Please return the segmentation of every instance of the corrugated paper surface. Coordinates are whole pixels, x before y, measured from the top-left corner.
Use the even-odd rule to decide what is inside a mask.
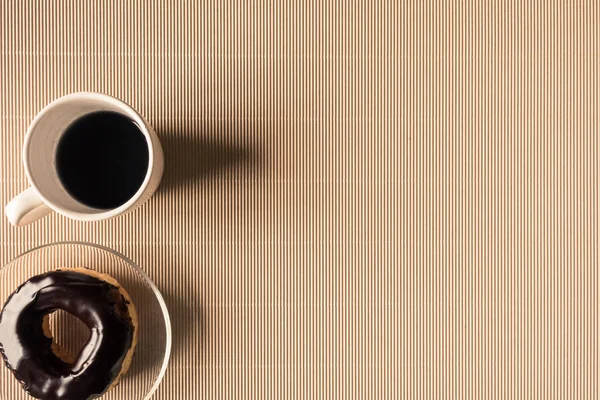
[[[140,111],[158,131],[166,154],[166,173],[160,189],[150,201],[130,215],[102,223],[79,223],[54,215],[26,228],[12,228],[4,217],[0,221],[2,263],[35,246],[59,240],[82,240],[106,245],[136,260],[163,292],[173,320],[174,350],[168,373],[155,398],[164,400],[195,399],[482,398],[598,398],[598,126],[599,18],[597,2],[454,1],[347,2],[113,1],[9,1],[1,3],[0,118],[0,199],[3,205],[28,185],[20,157],[26,127],[43,106],[65,93],[92,90],[114,95]]]

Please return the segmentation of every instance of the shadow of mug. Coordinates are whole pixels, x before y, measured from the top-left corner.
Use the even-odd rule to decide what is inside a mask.
[[[165,171],[159,191],[174,192],[193,183],[217,178],[225,174],[231,174],[235,173],[237,177],[254,175],[259,167],[259,152],[254,143],[248,138],[244,140],[234,138],[230,136],[210,136],[195,132],[159,133],[165,156]]]

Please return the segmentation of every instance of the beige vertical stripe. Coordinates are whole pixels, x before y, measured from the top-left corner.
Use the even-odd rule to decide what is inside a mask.
[[[162,189],[143,207],[127,217],[100,223],[76,223],[55,215],[22,230],[0,221],[2,263],[32,247],[58,240],[82,240],[106,245],[136,260],[161,288],[171,311],[175,334],[173,360],[156,399],[359,398],[495,398],[598,398],[598,124],[599,18],[597,2],[513,1],[266,2],[192,1],[4,1],[0,3],[0,151],[0,198],[2,205],[28,185],[19,156],[26,128],[37,112],[54,98],[73,91],[92,90],[117,96],[136,108],[154,125],[164,144],[167,167]]]

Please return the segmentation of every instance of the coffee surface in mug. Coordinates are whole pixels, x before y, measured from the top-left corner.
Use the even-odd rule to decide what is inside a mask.
[[[59,140],[56,155],[56,167],[61,183],[69,194],[78,201],[87,206],[105,210],[119,207],[132,198],[142,185],[149,167],[149,148],[144,135],[134,120],[120,113],[109,111],[101,111],[87,114],[75,120],[66,130]]]

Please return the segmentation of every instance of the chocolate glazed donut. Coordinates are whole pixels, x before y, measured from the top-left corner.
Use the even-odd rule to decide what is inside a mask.
[[[130,314],[129,302],[116,285],[109,283],[104,277],[113,280],[109,276],[83,269],[71,270],[59,270],[33,277],[21,286],[9,297],[0,316],[0,351],[7,366],[29,394],[37,398],[55,400],[78,400],[98,397],[111,388],[119,377],[129,366],[137,338],[136,323]],[[64,362],[65,357],[59,357],[62,348],[52,341],[48,326],[48,315],[57,310],[63,310],[79,318],[90,330],[90,337],[73,363]]]

